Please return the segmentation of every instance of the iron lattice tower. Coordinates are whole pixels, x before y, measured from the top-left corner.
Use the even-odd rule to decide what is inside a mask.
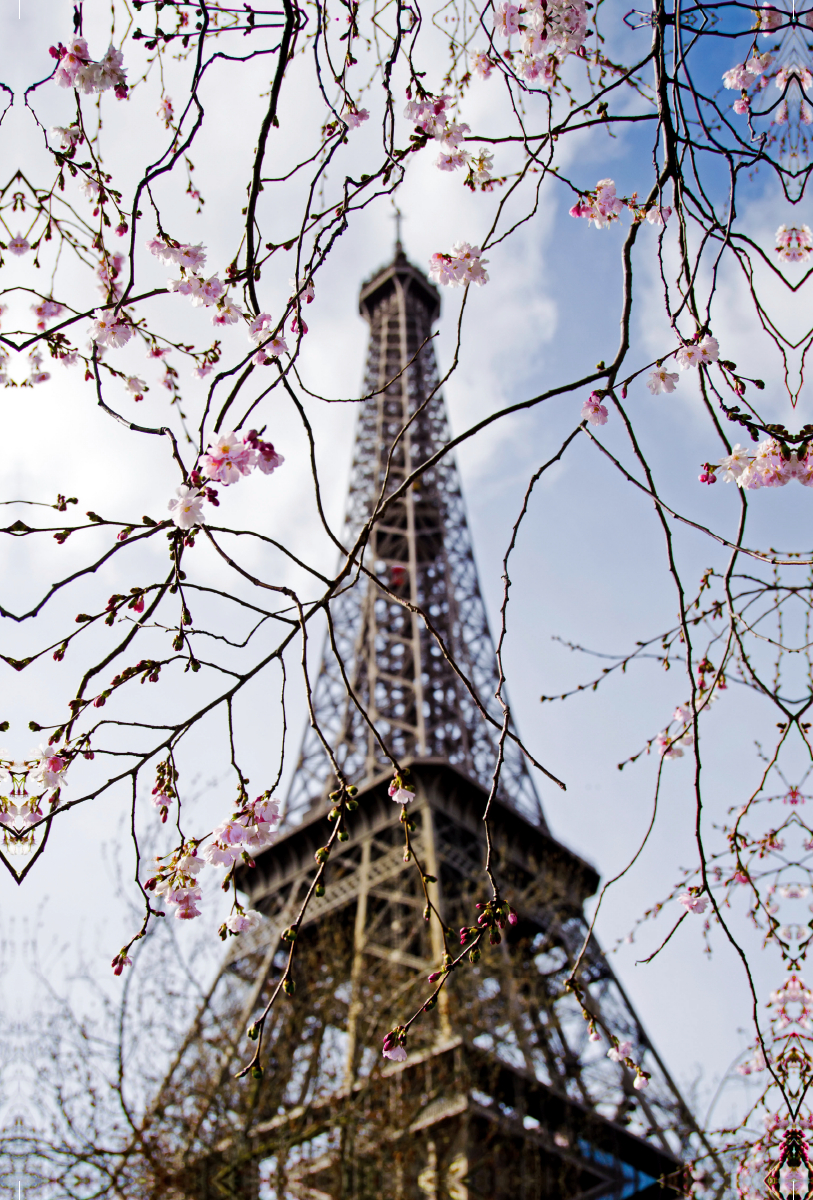
[[[502,790],[491,805],[492,863],[504,897],[520,915],[498,946],[485,945],[480,962],[453,973],[436,1006],[411,1029],[407,1062],[390,1064],[381,1058],[381,1037],[427,998],[426,976],[442,962],[443,940],[438,921],[425,919],[422,877],[446,927],[470,925],[485,894],[483,814],[494,764],[497,737],[417,614],[398,603],[398,596],[423,610],[487,703],[493,703],[497,674],[454,462],[441,457],[371,527],[364,561],[395,598],[363,575],[334,604],[336,656],[328,649],[315,692],[315,713],[350,779],[360,786],[347,841],[334,844],[322,894],[313,896],[297,932],[294,1003],[281,996],[263,1033],[267,1065],[259,1083],[234,1082],[247,1028],[277,985],[289,954],[281,935],[297,916],[317,870],[313,855],[327,840],[328,761],[312,729],[307,733],[290,793],[288,824],[278,842],[239,874],[239,885],[266,919],[257,930],[234,939],[148,1118],[174,1132],[149,1167],[163,1198],[259,1200],[593,1200],[664,1197],[679,1191],[683,1157],[709,1150],[594,937],[588,938],[583,905],[599,883],[594,870],[550,836],[522,756],[508,746]],[[449,440],[430,334],[440,309],[437,292],[397,248],[395,260],[361,289],[361,309],[372,331],[351,483],[346,537],[352,540],[384,498]],[[349,697],[339,658],[355,693],[403,764],[410,764],[417,797],[409,806],[414,861],[406,861],[400,811],[386,795],[391,770]],[[609,1034],[631,1044],[631,1056],[652,1078],[646,1091],[635,1091],[633,1073],[607,1056]],[[586,939],[579,979],[584,1004],[603,1036],[593,1042],[579,1003],[565,984]]]
[[[390,765],[359,707],[366,709],[375,728],[398,760],[435,759],[453,764],[475,781],[487,786],[493,774],[502,712],[494,697],[498,684],[497,664],[482,597],[455,462],[449,453],[425,470],[371,525],[363,561],[393,595],[364,578],[337,598],[331,609],[337,655],[327,646],[313,701],[317,719],[348,778],[356,783],[373,778]],[[450,440],[431,334],[440,311],[439,292],[407,260],[399,242],[394,261],[362,286],[359,311],[371,325],[364,394],[357,430],[345,534],[349,546],[381,504]],[[287,805],[288,820],[295,820],[331,783],[330,765],[316,732],[307,730]],[[522,811],[544,825],[542,810],[522,753],[507,739],[501,777],[502,792]],[[467,686],[450,664],[438,640],[444,643],[496,724],[486,722]],[[348,694],[343,664],[359,705]],[[417,610],[429,617],[431,631]]]

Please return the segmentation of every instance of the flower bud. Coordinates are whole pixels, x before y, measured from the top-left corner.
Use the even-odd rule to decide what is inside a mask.
[[[326,890],[324,884],[320,882],[316,885],[314,894],[318,897],[324,897]]]
[[[290,996],[294,994],[295,990],[295,981],[291,979],[286,979],[283,983],[283,989],[285,993]]]

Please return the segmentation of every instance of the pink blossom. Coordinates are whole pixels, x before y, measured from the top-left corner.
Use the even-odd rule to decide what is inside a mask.
[[[179,528],[187,530],[200,523],[202,517],[203,493],[198,489],[183,485],[176,489],[176,498],[170,499],[168,509],[175,525]]]
[[[94,322],[90,336],[98,345],[118,348],[126,344],[131,338],[133,331],[131,325],[112,310],[100,309],[94,313]]]
[[[544,53],[547,47],[548,35],[547,31],[544,27],[540,28],[531,26],[524,29],[522,41],[523,49],[526,55],[530,56],[534,59],[538,56]]]
[[[212,323],[218,325],[234,324],[238,322],[243,314],[241,306],[227,297],[224,297],[218,304],[212,313]]]
[[[204,265],[207,255],[205,250],[202,244],[193,245],[189,244],[184,244],[172,249],[172,261],[181,266],[196,271]]]
[[[346,124],[349,129],[354,129],[360,126],[364,121],[368,120],[370,115],[368,110],[364,109],[355,110],[349,109],[342,112],[342,119]]]
[[[506,0],[502,0],[496,12],[494,24],[496,32],[508,38],[519,31],[519,8]]]
[[[57,136],[60,140],[62,150],[67,151],[83,141],[83,137],[81,129],[78,125],[72,125],[68,127],[55,126],[51,128],[51,133]]]
[[[258,797],[251,805],[252,810],[257,821],[270,823],[275,825],[279,822],[280,816],[280,807],[278,802],[269,798],[263,797]]]
[[[646,217],[647,222],[656,226],[664,226],[670,217],[672,212],[672,208],[668,206],[660,206],[654,205],[647,210]]]
[[[749,72],[754,75],[760,75],[772,65],[774,61],[774,56],[767,52],[760,54],[755,54],[747,61],[746,66]]]
[[[738,115],[744,115],[750,113],[750,102],[747,97],[741,97],[735,101],[732,107],[734,112]]]
[[[126,98],[127,88],[125,77],[127,72],[122,67],[123,59],[122,53],[111,44],[98,65],[98,70],[95,80],[95,90],[100,92],[113,88],[120,99]]]
[[[784,21],[784,15],[766,1],[764,1],[758,15],[759,28],[763,31],[763,37],[769,36],[771,31],[777,29]]]
[[[481,149],[476,156],[469,156],[469,163],[470,177],[475,184],[482,184],[487,182],[492,179],[493,163],[493,154],[484,148]]]
[[[272,444],[265,442],[259,442],[257,446],[257,466],[261,473],[268,474],[273,473],[275,469],[283,464],[285,460],[283,456],[276,452]]]
[[[225,292],[225,286],[219,278],[213,276],[206,280],[200,279],[198,287],[190,293],[193,306],[210,306],[216,303]]]
[[[452,248],[451,254],[434,254],[430,260],[430,277],[435,281],[445,285],[462,286],[474,283],[482,287],[490,278],[484,268],[488,260],[482,259],[480,247],[463,242],[458,242]]]
[[[249,474],[256,461],[256,452],[240,440],[236,432],[221,434],[215,443],[210,445],[202,461],[202,470],[206,477],[228,485],[238,481],[241,477]]]
[[[250,932],[260,924],[262,920],[261,914],[253,910],[245,910],[247,911],[233,913],[227,918],[225,923],[228,929],[235,934],[248,931]]]
[[[148,390],[144,381],[137,377],[133,376],[128,378],[125,385],[127,391],[133,395],[135,402],[143,401],[143,393]]]
[[[73,87],[77,76],[84,65],[90,62],[90,58],[87,43],[84,38],[74,37],[69,43],[64,55],[60,58],[59,65],[54,76],[55,80],[58,85],[66,88]]]
[[[664,393],[673,393],[680,376],[676,373],[671,373],[664,367],[654,368],[645,382],[647,387],[653,395]]]
[[[633,1084],[634,1089],[639,1090],[643,1090],[647,1088],[649,1081],[647,1076],[639,1071],[636,1075]]]
[[[806,225],[788,227],[782,224],[776,232],[776,252],[781,260],[791,262],[808,261],[813,245],[813,235],[810,228]]]
[[[452,171],[467,164],[469,156],[466,151],[457,151],[459,152],[442,153],[436,158],[435,165],[441,170]]]
[[[629,1055],[632,1049],[632,1042],[627,1040],[619,1042],[617,1046],[611,1046],[606,1055],[614,1062],[620,1062]]]
[[[253,360],[256,364],[261,366],[266,364],[283,353],[288,353],[288,346],[283,336],[277,336],[269,341],[264,343],[260,349],[254,356]]]
[[[702,914],[705,910],[709,902],[707,896],[696,895],[688,891],[677,897],[678,902],[684,905],[686,911],[698,914]]]
[[[719,347],[717,340],[709,335],[705,335],[697,345],[692,344],[681,346],[676,355],[676,359],[681,371],[700,365],[706,365],[718,359]]]
[[[175,256],[176,248],[171,246],[163,239],[159,237],[154,237],[145,243],[146,248],[166,266],[176,261]]]
[[[176,919],[185,920],[192,919],[200,915],[200,911],[196,906],[196,902],[200,900],[200,896],[199,889],[195,889],[199,892],[197,896],[188,893],[178,902],[175,914]]]
[[[289,282],[292,298],[298,297],[309,305],[313,300],[315,295],[315,290],[313,280],[309,278],[303,287],[298,292],[296,278],[290,278]]]
[[[404,111],[404,115],[426,133],[431,136],[440,139],[446,126],[446,109],[452,97],[445,95],[408,102]]]
[[[223,823],[215,828],[212,832],[213,838],[223,844],[230,845],[237,845],[242,843],[245,839],[245,826],[236,821]]]
[[[396,1044],[389,1049],[382,1052],[384,1057],[395,1062],[403,1062],[407,1060],[407,1053],[404,1047],[400,1044]]]
[[[581,411],[581,418],[588,421],[592,425],[602,426],[607,423],[608,417],[608,411],[605,405],[602,404],[600,395],[596,392],[592,392],[586,401],[583,403]]]
[[[756,77],[745,64],[741,64],[726,71],[722,77],[724,87],[728,89],[741,90],[749,88],[755,81]]]
[[[39,305],[32,306],[32,310],[38,318],[37,325],[38,329],[44,330],[46,326],[45,323],[47,320],[60,315],[63,310],[63,306],[51,300],[43,300]]]
[[[220,865],[229,868],[242,857],[242,850],[240,846],[225,846],[216,842],[212,842],[203,849],[203,858],[211,865]]]
[[[21,256],[30,250],[30,246],[27,240],[21,233],[18,233],[9,240],[7,249],[16,256]]]
[[[259,344],[267,333],[276,325],[270,314],[262,313],[253,320],[249,326],[249,335],[252,340]]]
[[[394,802],[402,805],[411,802],[415,797],[415,791],[406,787],[397,776],[390,784],[388,793]]]
[[[173,105],[170,97],[166,96],[161,100],[156,114],[164,121],[166,129],[170,127],[174,116]]]
[[[441,139],[447,148],[456,149],[463,140],[466,134],[470,132],[470,126],[465,123],[449,122],[442,131]]]
[[[430,269],[430,278],[441,285],[454,285],[456,281],[457,265],[451,255],[436,252],[429,261]]]
[[[488,79],[493,69],[494,64],[485,51],[474,51],[471,55],[471,66],[473,73],[483,79]]]
[[[590,222],[597,228],[604,228],[617,219],[625,204],[617,196],[614,181],[609,178],[598,182]]]

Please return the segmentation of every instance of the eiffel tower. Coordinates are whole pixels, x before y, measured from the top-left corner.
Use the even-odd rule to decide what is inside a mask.
[[[494,699],[498,675],[454,460],[438,453],[450,439],[430,331],[440,312],[439,293],[408,260],[398,242],[393,261],[362,286],[359,308],[371,331],[350,487],[345,546],[365,530],[357,576],[332,605],[332,631],[314,692],[314,716],[346,777],[360,788],[346,841],[333,845],[323,893],[314,895],[298,933],[293,1000],[281,995],[265,1027],[263,1079],[234,1081],[245,1058],[245,1030],[282,975],[289,951],[280,934],[289,927],[317,871],[314,854],[327,841],[329,792],[336,779],[316,730],[308,729],[289,793],[282,835],[238,880],[251,905],[267,917],[261,927],[234,940],[156,1102],[154,1115],[176,1124],[183,1149],[164,1165],[167,1192],[202,1200],[235,1195],[252,1200],[416,1200],[653,1198],[682,1194],[682,1160],[709,1150],[595,939],[588,939],[579,977],[580,1000],[564,985],[587,935],[583,905],[599,884],[595,870],[551,837],[524,755],[510,738],[490,816],[493,870],[518,918],[475,964],[454,971],[436,1006],[410,1029],[407,1061],[390,1063],[381,1057],[382,1036],[427,999],[427,975],[441,965],[444,947],[440,922],[426,919],[422,874],[433,906],[450,929],[474,922],[477,902],[485,900],[483,815],[494,771],[502,713]],[[411,855],[405,856],[401,809],[389,799],[390,754],[410,770]],[[645,1091],[636,1090],[629,1067],[608,1058],[609,1034],[631,1043],[630,1056],[652,1077]],[[602,1038],[591,1040],[582,1004]]]

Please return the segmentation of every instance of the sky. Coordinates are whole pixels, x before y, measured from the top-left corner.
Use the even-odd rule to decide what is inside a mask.
[[[654,754],[619,772],[618,765],[659,732],[688,693],[678,666],[668,673],[650,659],[561,705],[539,701],[595,677],[603,662],[565,648],[568,641],[615,656],[675,625],[677,601],[654,508],[583,437],[537,486],[513,561],[506,662],[514,719],[535,755],[568,784],[566,793],[537,780],[552,832],[608,879],[629,862],[649,823],[658,763]],[[618,338],[620,227],[597,231],[569,218],[570,192],[553,180],[543,185],[537,216],[489,253],[490,283],[469,293],[459,368],[444,389],[454,435],[492,411],[572,378],[613,355]],[[666,916],[624,941],[642,912],[665,897],[697,859],[692,759],[667,762],[657,821],[642,858],[605,900],[596,928],[613,964],[653,1042],[678,1082],[706,1106],[732,1061],[745,1050],[750,1002],[739,962],[718,931],[711,931],[712,955],[704,952],[700,921],[686,921],[665,954],[639,966],[672,926]],[[134,865],[123,834],[129,797],[116,792],[55,825],[47,853],[22,889],[0,880],[0,917],[6,930],[4,1003],[14,1008],[24,961],[81,1005],[88,1002],[82,969],[112,994],[108,961],[135,924],[126,880]],[[5,391],[5,495],[50,500],[58,491],[80,497],[80,506],[123,520],[142,511],[161,519],[177,474],[158,438],[139,441],[100,411],[78,375],[54,366],[52,380],[31,391]],[[485,602],[494,628],[501,594],[502,558],[529,479],[578,421],[584,395],[572,394],[508,418],[462,446],[457,457]],[[318,279],[299,371],[308,388],[334,398],[358,395],[368,331],[356,308],[360,283],[393,254],[393,207],[384,198],[342,237]],[[251,120],[266,82],[255,64],[204,92],[209,121],[205,151],[193,154],[196,184],[207,201],[200,216],[184,195],[158,186],[176,236],[208,245],[211,263],[226,263],[235,249],[229,219],[253,149]],[[733,536],[740,509],[734,485],[698,486],[699,463],[717,451],[693,381],[682,378],[678,393],[652,398],[640,382],[630,390],[629,409],[668,504]],[[294,413],[277,400],[272,417],[273,440],[286,456],[286,466],[269,479],[253,476],[228,495],[220,512],[294,546],[303,559],[332,568],[333,551],[318,525],[309,489],[306,443]],[[405,248],[418,267],[460,238],[479,242],[488,227],[487,209],[452,176],[435,170],[429,149],[414,160],[399,195]],[[759,768],[752,745],[774,721],[746,690],[733,687],[710,715],[704,753],[710,828],[749,793]],[[51,69],[46,46],[69,33],[66,6],[43,0],[22,0],[20,20],[10,5],[2,16],[3,76],[14,89]],[[727,266],[721,273],[714,331],[728,356],[768,382],[765,409],[774,420],[788,419],[776,360],[756,347],[752,312],[741,281]],[[56,550],[23,538],[0,546],[3,603],[19,613],[60,572],[75,569],[105,537],[92,531]],[[574,137],[564,163],[584,189],[611,175],[623,193],[648,186],[647,133]],[[340,528],[353,444],[354,406],[311,403],[328,518]],[[753,497],[751,543],[801,551],[809,545],[811,493],[794,485]],[[138,165],[167,140],[153,103],[105,111],[108,169],[131,183]],[[28,720],[46,723],[63,700],[51,663],[6,677],[3,699],[14,754],[29,749]],[[644,365],[673,343],[661,312],[652,227],[643,227],[637,252],[634,365]],[[202,825],[222,815],[227,774],[216,746],[223,733],[207,725],[189,741],[189,806]],[[53,636],[102,590],[135,584],[166,552],[150,545],[132,550],[124,585],[116,567],[105,568],[44,619]],[[296,63],[271,156],[286,165],[314,123],[304,70]],[[252,781],[268,768],[265,746],[278,737],[278,721],[259,687],[246,695],[239,715]],[[0,128],[6,170],[47,171],[30,115],[18,101]],[[753,236],[764,238],[793,214],[769,180],[759,177],[739,214]],[[128,347],[120,359],[151,387],[137,412],[123,392],[115,397],[128,416],[153,425],[169,418],[158,372]],[[675,550],[685,578],[697,584],[706,567],[725,565],[727,553],[685,526],[675,532]],[[461,292],[445,291],[435,348],[442,373],[453,358]],[[181,337],[206,337],[177,297],[157,297],[153,311]],[[496,118],[491,82],[481,81],[467,96],[463,117],[479,130]],[[262,281],[263,304],[275,312],[288,295],[291,255]],[[43,124],[64,123],[69,115],[67,95],[49,84],[35,98]],[[265,551],[247,550],[242,562],[290,583],[294,577]],[[302,691],[293,683],[289,700],[292,757],[306,719]],[[91,52],[104,50],[107,8],[86,8]],[[800,309],[769,283],[765,292],[776,319],[792,325]],[[282,206],[265,213],[267,237],[280,243],[295,227]],[[40,635],[18,626],[5,633],[5,653],[26,654]],[[601,435],[609,449],[631,462],[621,424],[614,413]],[[758,957],[757,980],[765,996],[777,983],[777,960],[768,953]],[[146,795],[138,818],[146,839],[165,849]],[[723,1121],[737,1112],[744,1095],[739,1085],[729,1088],[715,1113]],[[174,691],[144,700],[151,717],[177,703]],[[199,550],[201,578],[216,585],[219,563]],[[222,918],[217,890],[210,891],[206,919],[213,930]],[[185,380],[190,415],[200,412],[203,393]],[[608,37],[621,37],[619,6],[608,10]],[[809,419],[804,392],[792,421]],[[374,134],[372,121],[358,131],[360,148]],[[161,267],[145,266],[161,287]]]

